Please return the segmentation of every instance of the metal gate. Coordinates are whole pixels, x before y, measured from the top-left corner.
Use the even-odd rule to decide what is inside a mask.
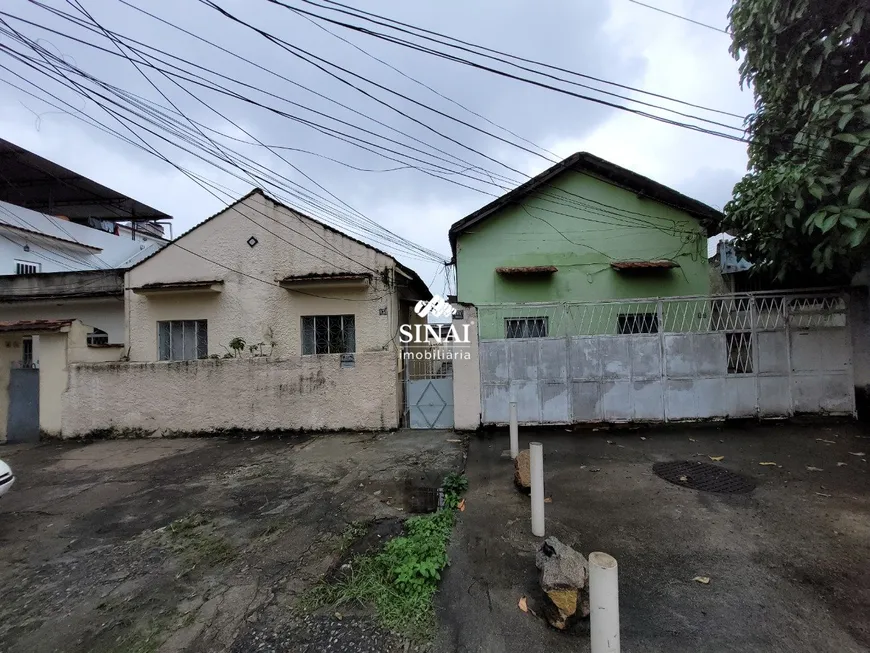
[[[454,424],[453,385],[453,365],[449,357],[450,345],[427,344],[423,345],[408,344],[404,351],[405,393],[405,424],[412,429],[441,429],[452,428]]]
[[[837,293],[758,293],[717,296],[577,303],[479,306],[482,408],[484,423],[507,423],[509,402],[516,401],[519,421],[528,424],[556,424],[586,422],[670,421],[743,417],[780,417],[803,413],[851,415],[855,409],[847,296]]]
[[[39,369],[33,368],[14,368],[10,370],[9,391],[9,408],[7,420],[7,443],[31,442],[39,441]]]

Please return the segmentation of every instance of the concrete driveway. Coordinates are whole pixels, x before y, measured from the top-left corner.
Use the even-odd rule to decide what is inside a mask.
[[[521,446],[534,439],[544,443],[546,492],[553,500],[546,505],[548,533],[584,552],[605,551],[619,560],[623,652],[848,652],[870,651],[870,455],[870,439],[854,425],[782,425],[746,428],[690,427],[655,430],[521,433]],[[512,487],[512,463],[500,454],[509,446],[506,432],[471,440],[467,468],[471,488],[450,553],[452,561],[439,598],[442,627],[436,649],[451,653],[468,652],[589,651],[588,620],[566,635],[517,608],[519,598],[526,595],[533,610],[542,601],[533,556],[538,540],[530,534],[529,499]],[[753,477],[759,485],[749,494],[712,494],[673,485],[654,475],[651,468],[659,460],[710,460],[707,456],[725,457],[717,464]],[[711,577],[709,586],[692,581],[695,576]]]
[[[337,620],[330,615],[299,616],[293,609],[299,593],[319,579],[337,559],[344,530],[354,521],[404,516],[403,491],[405,482],[427,473],[437,477],[461,467],[462,447],[450,433],[421,431],[389,434],[333,434],[307,438],[217,438],[69,443],[0,447],[0,457],[10,464],[19,480],[0,502],[0,650],[8,653],[77,652],[148,653],[178,651],[319,651],[341,634],[354,651],[404,650],[403,645],[365,615]]]

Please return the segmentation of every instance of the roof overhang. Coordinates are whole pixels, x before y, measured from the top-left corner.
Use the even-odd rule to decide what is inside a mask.
[[[41,273],[29,275],[0,275],[0,304],[17,302],[64,301],[75,299],[110,298],[119,298],[123,296],[124,271],[117,269],[111,270],[93,270],[47,273]]]
[[[501,275],[506,276],[548,276],[557,272],[558,268],[554,266],[527,266],[525,267],[497,267],[496,272]]]
[[[0,322],[0,334],[13,335],[28,335],[44,333],[57,333],[69,332],[74,319],[69,317],[69,319],[45,320],[27,320]]]
[[[146,284],[131,289],[134,293],[142,295],[157,295],[197,293],[218,293],[222,292],[224,282],[221,280],[198,280],[196,281],[170,282],[158,282]]]
[[[172,220],[171,216],[100,184],[82,175],[57,164],[4,139],[0,139],[0,160],[4,174],[4,183],[0,183],[0,200],[51,215],[61,215],[71,218],[96,218],[112,221],[139,221]]]
[[[458,236],[468,228],[480,222],[507,205],[513,204],[567,170],[572,170],[592,175],[644,197],[686,212],[698,219],[710,237],[719,231],[723,217],[721,212],[697,200],[693,199],[648,178],[586,152],[578,152],[549,168],[518,187],[458,221],[451,226],[448,234],[454,261],[456,256],[456,244]]]
[[[311,274],[288,276],[278,281],[279,285],[284,288],[290,290],[319,289],[336,289],[363,290],[370,286],[372,279],[372,273],[325,273],[323,274]]]
[[[676,261],[664,260],[634,261],[614,261],[609,264],[615,271],[624,272],[662,271],[680,267]]]
[[[78,249],[93,253],[98,253],[104,250],[102,248],[72,240],[32,230],[5,222],[0,222],[0,229],[4,229],[27,234],[32,241],[44,244],[47,243],[57,243],[59,242],[72,249]]]

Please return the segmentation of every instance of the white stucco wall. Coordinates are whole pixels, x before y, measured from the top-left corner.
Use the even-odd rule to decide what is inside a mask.
[[[468,333],[470,342],[467,347],[457,344],[453,346],[459,351],[467,351],[471,354],[468,361],[463,356],[453,361],[454,428],[458,430],[476,430],[481,424],[481,403],[479,347],[477,323],[477,310],[472,306],[459,304],[454,307],[463,311],[463,319],[454,319],[453,323],[461,336],[464,332],[463,325],[469,325]]]
[[[173,433],[198,433],[237,429],[252,430],[375,430],[396,428],[398,424],[396,372],[397,360],[393,351],[357,353],[354,368],[341,368],[339,355],[303,356],[284,359],[257,358],[146,363],[70,364],[68,388],[63,397],[63,437],[71,437],[105,429],[141,434],[165,431]]]
[[[250,344],[275,341],[274,357],[289,357],[301,355],[301,316],[355,314],[356,352],[380,351],[391,345],[397,329],[397,301],[393,290],[385,287],[379,272],[385,270],[393,277],[395,262],[390,258],[271,202],[260,194],[254,194],[186,235],[179,243],[185,248],[168,246],[156,256],[128,272],[125,285],[128,289],[154,283],[214,280],[224,281],[221,293],[184,292],[165,295],[143,295],[127,290],[130,361],[157,361],[157,322],[161,320],[208,320],[208,353],[223,355],[231,339],[238,336]],[[280,288],[275,282],[288,276],[334,272],[373,273],[372,286],[357,290],[309,287],[300,292]],[[259,241],[253,248],[246,244],[251,235]],[[212,263],[184,250],[190,250],[217,263]],[[281,241],[275,234],[295,245]]]
[[[10,321],[52,319],[77,319],[85,324],[106,331],[110,344],[121,344],[125,343],[125,317],[124,302],[122,296],[96,299],[68,299],[61,301],[49,301],[45,300],[28,302],[0,303],[0,321]]]

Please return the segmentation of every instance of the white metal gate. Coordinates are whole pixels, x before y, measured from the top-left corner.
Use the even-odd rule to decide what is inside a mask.
[[[452,428],[454,424],[453,389],[453,364],[446,354],[451,350],[449,345],[433,344],[407,344],[404,351],[405,389],[405,424],[412,429],[431,429]]]
[[[518,403],[518,421],[529,424],[556,424],[586,422],[666,421],[735,417],[777,417],[801,413],[854,414],[854,400],[847,296],[833,293],[754,294],[587,303],[529,304],[479,306],[482,410],[484,423],[507,423],[510,400]]]

